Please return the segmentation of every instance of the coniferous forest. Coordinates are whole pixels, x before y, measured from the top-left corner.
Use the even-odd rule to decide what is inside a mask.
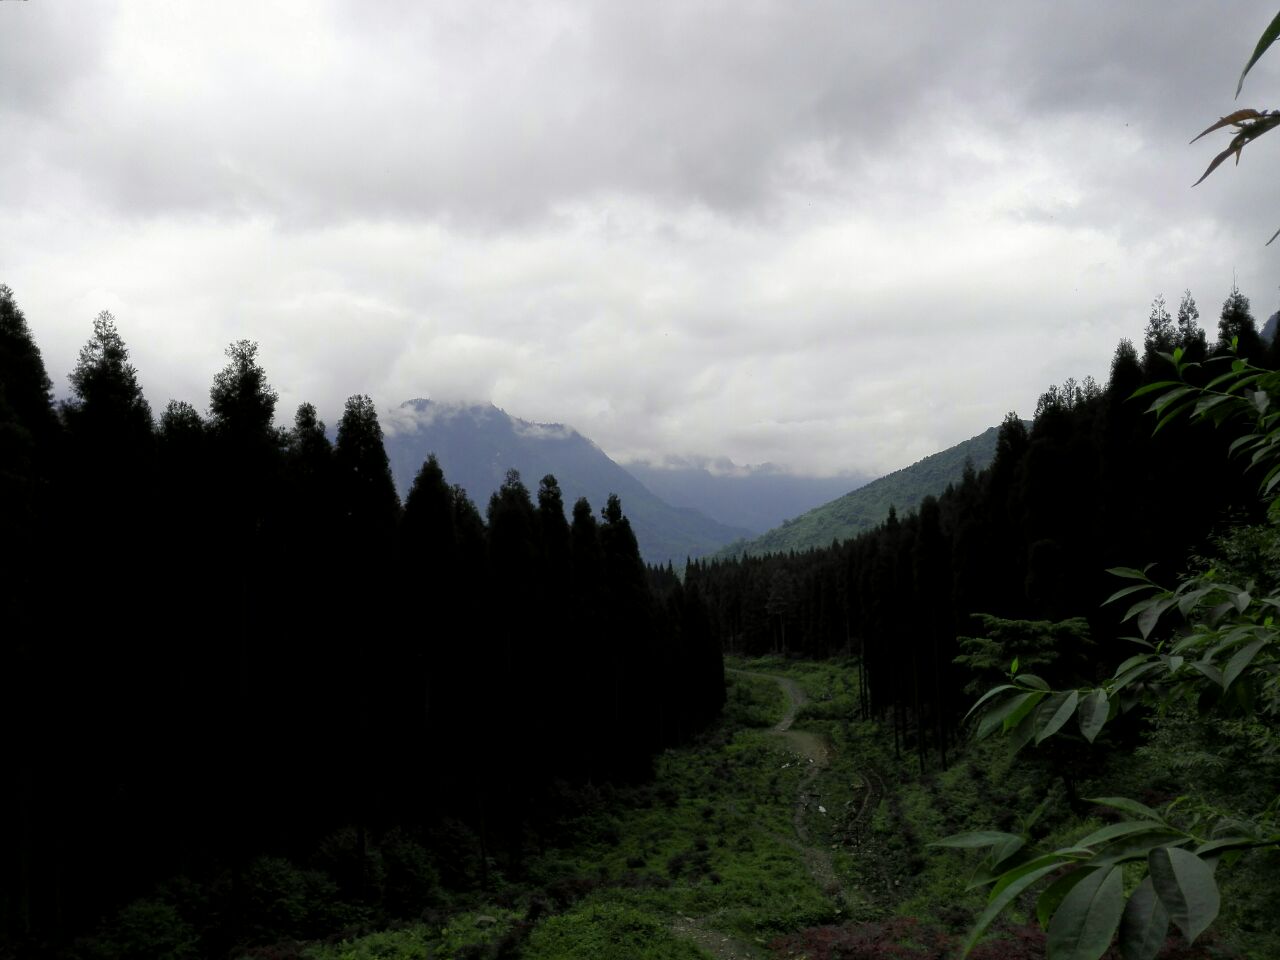
[[[1230,342],[1237,338],[1239,352],[1274,368],[1280,360],[1276,343],[1264,348],[1247,297],[1234,289],[1225,301],[1213,344],[1209,343],[1190,291],[1171,318],[1162,297],[1154,302],[1139,351],[1129,339],[1117,344],[1105,387],[1090,377],[1050,386],[1039,399],[1030,425],[1012,411],[1000,426],[995,461],[980,474],[968,469],[962,479],[902,518],[891,509],[889,520],[873,531],[822,550],[691,564],[686,583],[697,585],[726,652],[750,655],[774,653],[820,659],[848,650],[863,662],[860,707],[864,715],[887,721],[899,746],[945,759],[948,748],[965,735],[957,725],[973,700],[962,691],[982,674],[959,638],[998,631],[1003,621],[1016,621],[1052,653],[1051,683],[1110,668],[1130,655],[1126,645],[1107,639],[1119,635],[1121,610],[1099,605],[1114,589],[1108,567],[1151,564],[1166,576],[1174,575],[1225,526],[1255,523],[1263,516],[1255,477],[1228,456],[1233,436],[1206,423],[1153,434],[1155,422],[1132,393],[1173,373],[1165,355],[1179,347],[1190,364],[1231,355]],[[1204,367],[1190,382],[1206,383],[1214,369]]]
[[[289,428],[277,427],[276,394],[254,344],[235,342],[210,388],[207,414],[178,400],[154,417],[113,317],[100,314],[70,376],[73,397],[56,407],[39,350],[10,289],[0,287],[0,429],[3,519],[4,725],[8,738],[0,914],[6,940],[31,943],[91,928],[97,917],[175,876],[226,885],[205,950],[221,954],[250,933],[254,908],[244,896],[245,873],[266,854],[303,861],[325,842],[331,878],[349,899],[395,912],[430,894],[428,836],[447,846],[451,869],[519,869],[526,822],[540,816],[554,782],[640,779],[657,749],[688,740],[720,711],[724,668],[698,599],[673,576],[644,568],[623,506],[613,497],[599,514],[583,499],[567,513],[554,476],[530,490],[515,471],[482,508],[446,480],[434,458],[424,463],[403,505],[394,490],[373,401],[359,394],[348,400],[332,444],[313,407],[303,403]],[[387,862],[384,889],[368,891],[360,867],[375,846]]]
[[[70,397],[57,403],[31,328],[8,287],[0,290],[0,533],[3,543],[3,723],[10,735],[0,850],[0,955],[121,957],[145,942],[155,956],[310,956],[299,943],[350,939],[416,920],[439,932],[419,956],[558,956],[553,924],[588,903],[595,922],[645,930],[648,945],[671,935],[671,924],[620,913],[675,897],[691,931],[706,923],[783,957],[955,956],[952,940],[900,954],[903,914],[932,899],[941,938],[963,931],[974,917],[928,893],[928,842],[970,825],[940,792],[925,836],[910,790],[945,790],[960,769],[980,795],[1012,768],[971,744],[973,700],[1021,666],[1056,690],[1100,682],[1133,652],[1109,568],[1142,566],[1171,581],[1237,543],[1233,560],[1265,588],[1276,575],[1265,550],[1238,547],[1242,531],[1265,529],[1257,477],[1231,458],[1232,432],[1183,420],[1158,431],[1135,391],[1167,378],[1175,351],[1193,388],[1210,382],[1214,357],[1246,356],[1267,370],[1280,366],[1277,344],[1262,342],[1245,296],[1232,290],[1211,341],[1189,292],[1173,317],[1157,298],[1139,346],[1121,341],[1104,385],[1089,377],[1047,389],[1028,422],[1011,412],[1001,426],[995,462],[860,537],[804,553],[690,562],[684,571],[644,567],[621,502],[565,504],[551,475],[531,490],[517,472],[481,507],[427,459],[402,504],[392,484],[374,401],[350,397],[332,441],[309,403],[284,427],[265,359],[248,340],[231,344],[203,409],[181,400],[153,412],[115,317],[99,314],[70,376]],[[1023,768],[1021,802],[1060,783],[1062,818],[1098,816],[1082,785],[1147,744],[1140,721],[1118,722],[1100,746],[1077,739]],[[806,780],[755,728],[790,726],[764,674],[782,671],[810,692],[791,707],[826,740],[788,740],[814,768]],[[827,886],[783,897],[774,888],[792,819],[801,841],[827,836]],[[516,931],[509,938],[445,949],[451,911],[494,902],[474,923]],[[1034,956],[1044,942],[1015,930],[990,957]],[[722,956],[693,936],[644,956]],[[663,846],[684,811],[695,826],[688,850]],[[1264,756],[1274,745],[1273,718],[1245,732]],[[787,908],[741,915],[748,889]],[[629,823],[659,811],[667,818],[632,844]],[[707,800],[733,784],[757,790],[752,799]],[[749,881],[736,874],[768,849],[769,865]],[[1016,810],[984,811],[1008,830]],[[575,842],[594,865],[570,865]]]

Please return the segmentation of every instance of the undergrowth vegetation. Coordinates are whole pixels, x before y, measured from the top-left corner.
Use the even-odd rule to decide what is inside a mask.
[[[336,833],[304,865],[273,857],[253,862],[242,879],[248,922],[241,946],[230,956],[252,960],[410,960],[421,958],[576,957],[681,960],[707,956],[673,929],[678,918],[695,918],[705,929],[761,945],[784,932],[838,920],[835,901],[811,878],[791,818],[803,768],[768,730],[783,715],[788,701],[773,680],[729,675],[726,716],[692,745],[660,754],[650,781],[630,786],[562,783],[539,803],[557,815],[528,822],[524,857],[518,862],[482,862],[478,837],[463,823],[445,823],[428,836],[400,830],[369,838],[362,854],[355,829]],[[76,948],[82,960],[116,960],[147,955],[182,960],[203,955],[198,932],[228,901],[227,877],[202,885],[183,879],[165,884],[146,899],[128,905]]]
[[[1095,743],[1015,754],[999,740],[966,743],[954,752],[952,766],[919,773],[917,757],[905,747],[899,757],[881,728],[858,718],[856,664],[768,659],[729,662],[726,715],[694,744],[659,755],[652,779],[636,786],[564,784],[541,802],[557,816],[530,823],[524,858],[518,863],[480,862],[474,835],[460,823],[446,824],[428,837],[397,831],[373,839],[362,859],[354,831],[336,833],[306,865],[269,857],[253,863],[244,878],[250,928],[234,957],[244,960],[484,960],[519,956],[533,960],[705,960],[710,955],[688,935],[691,927],[779,960],[941,960],[955,956],[985,901],[970,851],[928,846],[949,835],[990,827],[1027,835],[1036,845],[1063,846],[1115,819],[1107,809],[1082,800],[1101,781],[1157,803],[1194,783],[1196,795],[1229,811],[1243,796],[1234,772],[1245,757],[1277,767],[1269,731],[1245,724],[1208,726],[1188,709],[1153,718],[1145,730],[1111,728]],[[199,931],[209,911],[225,901],[226,889],[172,881],[107,921],[98,937],[79,945],[82,960],[150,956],[179,960],[201,956]],[[1218,938],[1189,950],[1170,942],[1162,958],[1280,956],[1270,897],[1280,873],[1273,853],[1246,858],[1222,879],[1231,907]],[[1044,937],[1029,899],[1010,912],[971,956],[984,960],[1027,960],[1044,955]],[[772,730],[789,706],[778,683],[763,674],[789,677],[806,695],[789,734]],[[374,912],[359,892],[371,889],[401,910]]]

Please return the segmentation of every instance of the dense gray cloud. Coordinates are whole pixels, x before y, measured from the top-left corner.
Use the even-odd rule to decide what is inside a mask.
[[[0,118],[9,175],[0,180],[0,280],[15,288],[59,385],[99,309],[115,312],[155,407],[171,396],[202,402],[228,340],[257,338],[287,419],[304,398],[333,420],[348,393],[369,392],[387,409],[412,396],[493,401],[520,418],[572,423],[617,457],[713,456],[823,471],[892,469],[980,431],[1014,407],[1027,414],[1048,382],[1091,373],[1102,379],[1119,336],[1140,337],[1151,297],[1195,290],[1209,328],[1235,276],[1262,318],[1276,307],[1274,252],[1261,244],[1280,223],[1280,192],[1263,170],[1275,145],[1262,141],[1194,191],[1189,188],[1222,141],[1185,146],[1196,131],[1230,108],[1240,65],[1274,10],[1259,2],[1102,4],[772,3],[277,3],[243,7],[158,3],[60,5],[0,3]],[[1240,104],[1280,103],[1276,57],[1254,69]]]

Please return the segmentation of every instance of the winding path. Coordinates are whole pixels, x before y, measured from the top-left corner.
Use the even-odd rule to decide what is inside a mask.
[[[804,690],[794,680],[778,675],[737,670],[726,670],[734,674],[771,680],[777,683],[787,697],[788,705],[784,715],[770,732],[784,740],[798,760],[809,766],[800,782],[793,810],[793,824],[797,849],[801,852],[811,874],[822,889],[844,909],[849,905],[849,899],[835,872],[830,852],[826,847],[811,844],[805,817],[810,808],[819,805],[821,797],[811,788],[819,775],[830,764],[831,747],[824,737],[810,732],[791,729],[800,708],[807,700]],[[694,941],[719,960],[758,960],[765,955],[758,947],[708,929],[700,920],[686,917],[676,921],[673,928],[677,934]],[[852,821],[853,826],[861,823],[875,807],[869,803],[875,791],[872,781],[864,777],[864,796],[859,810]]]

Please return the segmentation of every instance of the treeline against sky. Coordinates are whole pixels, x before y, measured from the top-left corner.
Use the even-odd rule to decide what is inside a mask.
[[[642,776],[654,751],[687,738],[718,714],[724,697],[722,660],[699,599],[671,575],[646,569],[616,497],[597,515],[584,499],[567,512],[553,476],[531,493],[513,471],[482,513],[429,459],[402,505],[395,492],[373,402],[359,394],[348,401],[332,445],[312,405],[303,404],[289,429],[275,427],[276,397],[252,342],[233,343],[211,389],[207,414],[176,401],[154,418],[112,316],[101,314],[71,376],[72,398],[56,406],[42,359],[11,291],[0,285],[0,618],[0,695],[7,743],[0,828],[0,942],[79,929],[160,879],[177,875],[229,877],[225,937],[235,941],[239,874],[259,854],[302,857],[320,838],[349,826],[361,847],[396,826],[421,832],[441,823],[461,824],[480,849],[464,851],[480,865],[518,872],[523,828],[553,780],[587,781]]]
[[[859,537],[809,552],[691,563],[685,587],[698,589],[726,652],[757,654],[773,651],[818,658],[846,652],[862,659],[862,711],[886,722],[898,747],[945,760],[948,747],[956,741],[959,720],[972,703],[979,678],[990,686],[1001,677],[952,662],[960,654],[973,655],[956,638],[1000,633],[1009,648],[1003,661],[986,664],[1006,671],[1014,653],[1036,649],[1053,662],[1038,669],[1059,687],[1108,674],[1134,648],[1114,638],[1125,605],[1100,606],[1120,585],[1106,568],[1155,564],[1152,574],[1170,583],[1217,524],[1258,519],[1257,478],[1228,460],[1229,437],[1209,426],[1178,422],[1153,435],[1156,419],[1145,412],[1150,399],[1128,399],[1141,384],[1175,377],[1174,367],[1160,355],[1181,346],[1190,361],[1230,356],[1233,339],[1241,356],[1273,368],[1280,364],[1277,344],[1263,345],[1247,299],[1235,289],[1223,305],[1216,343],[1209,344],[1189,292],[1174,318],[1157,298],[1139,352],[1128,339],[1118,344],[1105,388],[1088,379],[1051,387],[1040,399],[1030,428],[1012,412],[1000,427],[995,461],[980,473],[969,469],[958,484]],[[1205,383],[1222,361],[1211,361],[1190,375]]]

